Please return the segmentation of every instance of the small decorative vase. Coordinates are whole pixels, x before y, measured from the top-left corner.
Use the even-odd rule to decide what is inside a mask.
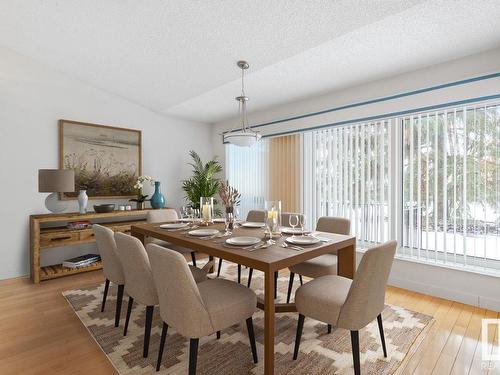
[[[232,206],[227,206],[226,208],[225,206],[225,211],[226,215],[225,220],[226,225],[225,226],[226,231],[230,231],[234,229],[234,207]]]
[[[160,181],[154,181],[155,189],[154,193],[151,198],[150,201],[152,208],[156,209],[160,209],[165,207],[165,199],[163,195],[160,190]]]
[[[84,214],[87,212],[88,198],[87,193],[86,195],[86,190],[80,190],[79,193],[78,197],[79,211],[80,214]]]

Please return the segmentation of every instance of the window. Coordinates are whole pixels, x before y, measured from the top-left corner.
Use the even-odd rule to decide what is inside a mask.
[[[360,245],[382,242],[395,237],[399,243],[398,256],[419,261],[493,273],[500,271],[500,103],[488,103],[477,105],[444,109],[434,112],[416,113],[404,117],[384,119],[379,121],[338,126],[300,133],[300,211],[305,213],[308,227],[313,228],[319,216],[341,216],[351,219],[351,233],[355,234]],[[265,187],[270,183],[267,175],[270,163],[267,153],[269,142],[262,142],[256,148],[244,149],[227,146],[228,175],[231,181],[243,193],[242,211],[246,212],[253,207],[261,207],[269,190]],[[282,159],[290,158],[285,152],[289,147],[277,147],[275,151],[283,150]],[[283,174],[285,180],[284,185],[293,183],[292,178]]]

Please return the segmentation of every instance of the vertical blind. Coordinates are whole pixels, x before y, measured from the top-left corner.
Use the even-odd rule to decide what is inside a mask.
[[[239,147],[228,143],[225,147],[225,153],[226,157],[225,168],[226,179],[241,193],[241,203],[239,209],[240,218],[245,218],[249,210],[257,208],[263,208],[265,199],[267,192],[268,144],[266,140],[262,140],[250,148],[246,147]]]
[[[314,224],[320,216],[337,216],[349,218],[351,222],[351,233],[355,234],[358,240],[366,242],[382,242],[388,239],[390,227],[389,205],[390,185],[391,119],[378,122],[364,123],[341,127],[336,127],[304,134],[304,211]]]
[[[399,255],[437,263],[461,266],[488,268],[499,268],[500,254],[499,246],[500,224],[499,166],[500,134],[500,110],[498,105],[484,105],[480,106],[455,108],[443,111],[413,115],[402,119],[403,133],[403,221],[402,245]]]
[[[473,270],[499,273],[500,267],[500,103],[486,103],[425,113],[417,113],[403,117],[305,132],[301,134],[300,160],[296,163],[300,166],[300,211],[306,215],[308,228],[313,228],[319,216],[340,216],[351,219],[351,233],[356,235],[359,244],[383,242],[393,237],[399,241],[398,257]],[[242,213],[252,208],[261,207],[269,192],[269,185],[277,174],[268,175],[271,163],[268,153],[270,139],[250,148],[240,148],[230,145],[226,146],[226,171],[229,181],[242,191]],[[290,156],[290,147],[275,147],[274,160],[285,160]],[[294,184],[297,174],[287,173],[278,178],[281,185]],[[278,137],[272,140],[277,146],[286,143]]]

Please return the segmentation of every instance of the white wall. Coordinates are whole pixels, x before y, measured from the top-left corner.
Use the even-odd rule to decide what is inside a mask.
[[[385,97],[493,73],[500,73],[500,48],[457,60],[355,87],[283,105],[249,115],[250,124],[261,124],[323,110]],[[422,264],[396,259],[389,282],[393,285],[433,295],[500,311],[500,278]],[[321,115],[286,121],[258,128],[265,136],[281,132],[292,131],[321,125],[379,115],[472,98],[500,94],[500,77],[474,82],[463,85],[447,87],[442,89],[327,113]],[[215,124],[213,135],[214,152],[224,156],[224,149],[221,138],[221,133],[234,127],[235,120],[231,119]]]
[[[194,149],[204,158],[212,158],[211,126],[165,117],[121,98],[85,84],[11,51],[0,48],[0,233],[3,242],[0,248],[0,279],[29,274],[29,215],[47,212],[44,205],[45,194],[38,193],[37,172],[39,168],[58,168],[58,120],[62,118],[86,122],[111,125],[142,130],[143,172],[162,182],[162,191],[166,198],[168,206],[179,207],[183,202],[180,180],[189,176],[191,170],[185,163],[189,161],[188,150]],[[42,258],[43,263],[55,263],[58,259],[86,251],[79,247],[72,250],[48,250]],[[71,211],[75,211],[77,206],[75,201]]]

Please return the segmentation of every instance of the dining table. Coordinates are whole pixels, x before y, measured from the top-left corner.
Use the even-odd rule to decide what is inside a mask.
[[[207,254],[212,261],[216,257],[264,272],[264,298],[258,297],[257,307],[264,310],[264,374],[269,375],[274,375],[275,313],[296,312],[295,303],[276,303],[275,298],[275,272],[325,254],[336,253],[338,257],[337,275],[353,279],[355,273],[356,263],[356,240],[354,236],[315,231],[311,235],[321,240],[315,244],[307,246],[293,247],[283,247],[287,236],[281,235],[272,242],[265,242],[265,228],[249,228],[242,226],[235,227],[230,233],[224,230],[224,223],[215,223],[198,227],[217,229],[219,234],[203,237],[196,237],[189,234],[189,229],[165,229],[160,227],[162,223],[149,224],[143,223],[131,226],[131,234],[143,242],[149,237],[161,240]],[[248,247],[228,246],[225,241],[229,238],[246,236],[262,238],[261,246]],[[188,224],[188,228],[194,227]]]

